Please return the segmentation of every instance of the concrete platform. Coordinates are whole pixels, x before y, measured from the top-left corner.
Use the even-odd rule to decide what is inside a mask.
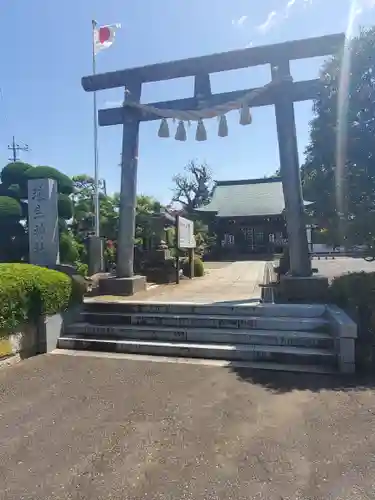
[[[120,296],[132,296],[140,292],[146,291],[147,288],[146,283],[146,278],[147,277],[143,276],[136,275],[129,278],[106,277],[99,280],[99,292],[101,295],[108,294],[116,294]]]
[[[88,500],[179,499],[194,500],[211,498],[216,500],[241,499],[277,500],[283,499],[374,499],[375,451],[374,415],[375,411],[375,391],[372,382],[315,375],[262,373],[242,369],[239,365],[212,366],[136,361],[118,356],[72,356],[51,354],[37,357],[0,371],[1,404],[0,457],[1,498],[5,500],[21,499]]]
[[[261,293],[259,285],[263,280],[265,265],[265,261],[241,261],[232,263],[223,263],[219,266],[214,266],[210,262],[207,270],[207,274],[201,278],[196,278],[192,280],[182,280],[180,284],[160,285],[144,292],[140,292],[129,298],[111,295],[103,295],[87,299],[87,301],[101,301],[117,299],[125,301],[130,300],[180,302],[184,301],[197,303],[232,302],[241,302],[260,299]]]

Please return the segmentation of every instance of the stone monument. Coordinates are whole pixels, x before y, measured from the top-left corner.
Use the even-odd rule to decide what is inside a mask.
[[[31,264],[48,267],[55,267],[59,262],[59,238],[58,215],[58,200],[57,181],[50,179],[33,179],[28,181],[28,213],[29,235],[29,260]]]

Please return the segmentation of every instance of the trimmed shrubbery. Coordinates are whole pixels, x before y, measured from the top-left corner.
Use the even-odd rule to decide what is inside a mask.
[[[204,266],[203,262],[200,258],[196,257],[194,259],[194,277],[200,277],[204,276]],[[182,267],[183,273],[185,276],[189,276],[190,272],[189,260],[185,259],[183,262]]]
[[[356,343],[356,365],[359,371],[373,371],[375,359],[375,273],[356,272],[345,274],[334,279],[329,289],[330,297],[330,302],[334,303],[346,311],[351,318],[358,324],[358,337]]]
[[[359,307],[375,307],[375,273],[357,272],[353,272],[334,278],[330,286],[330,295],[331,301],[344,309],[353,311]]]
[[[64,310],[72,303],[80,301],[82,297],[82,290],[78,284],[67,275],[57,271],[28,264],[10,264],[0,264],[0,331],[10,331],[27,322],[34,322],[40,315],[52,315]]]
[[[60,193],[70,195],[73,191],[73,181],[67,176],[53,167],[45,166],[36,166],[28,169],[25,174],[28,180],[33,179],[44,179],[48,178],[56,180],[58,184],[58,192]]]

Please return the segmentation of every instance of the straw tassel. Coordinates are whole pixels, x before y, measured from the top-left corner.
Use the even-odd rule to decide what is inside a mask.
[[[169,127],[166,118],[163,118],[160,125],[158,133],[158,136],[161,138],[169,138],[170,136]]]
[[[228,129],[227,120],[225,115],[221,115],[220,118],[218,130],[218,136],[221,137],[227,137],[228,135]]]
[[[201,142],[202,141],[206,141],[207,139],[207,135],[205,127],[202,119],[199,119],[198,122],[196,133],[196,140]]]
[[[184,123],[181,119],[178,124],[176,132],[175,139],[179,141],[186,141],[187,139],[186,131],[185,128]]]
[[[242,125],[248,125],[252,123],[252,119],[250,111],[250,109],[247,103],[243,103],[240,113],[240,122],[238,122]]]

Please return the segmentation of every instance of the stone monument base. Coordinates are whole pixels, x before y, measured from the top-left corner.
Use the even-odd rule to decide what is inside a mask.
[[[113,277],[103,278],[99,280],[99,295],[116,295],[129,296],[141,291],[146,291],[146,276],[134,275],[136,276],[120,278],[118,277]]]
[[[89,274],[90,276],[104,271],[104,254],[103,249],[104,243],[102,238],[95,236],[91,236],[88,241],[89,270]]]
[[[280,277],[279,295],[282,302],[305,303],[325,303],[328,298],[328,278],[321,276],[299,277],[284,275]]]

